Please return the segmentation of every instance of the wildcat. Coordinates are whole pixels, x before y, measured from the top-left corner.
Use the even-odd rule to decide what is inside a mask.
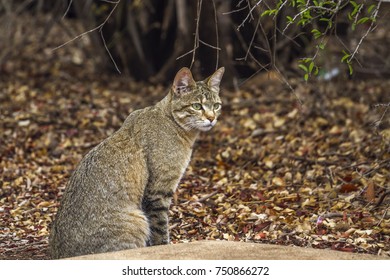
[[[62,197],[62,201],[52,227],[50,237],[50,251],[52,258],[61,258],[163,244],[169,243],[168,222],[168,211],[173,195],[190,159],[193,145],[200,131],[208,131],[215,125],[221,112],[221,100],[219,96],[219,87],[224,71],[223,66],[204,81],[195,82],[189,69],[184,67],[176,74],[173,84],[166,97],[153,106],[135,111],[128,116],[120,129],[90,151],[81,161],[71,177]]]

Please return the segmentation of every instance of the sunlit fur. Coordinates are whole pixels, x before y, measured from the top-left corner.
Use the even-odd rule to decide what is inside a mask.
[[[191,130],[207,131],[214,127],[217,122],[217,119],[221,113],[221,106],[217,106],[220,108],[215,109],[215,104],[221,104],[221,100],[219,96],[219,92],[216,92],[210,89],[205,82],[201,81],[202,82],[197,82],[194,88],[179,96],[173,96],[171,101],[172,109],[172,114],[177,123],[184,129],[188,131]],[[203,107],[199,110],[195,109],[191,105],[198,102]]]
[[[195,82],[189,69],[183,67],[176,75],[173,84],[166,97],[155,105],[132,112],[126,119],[121,128],[90,151],[82,160],[71,177],[62,197],[61,205],[51,228],[50,241],[50,250],[52,258],[61,258],[150,246],[170,243],[168,218],[171,199],[190,160],[193,146],[199,131],[207,131],[215,125],[221,109],[214,106],[221,102],[218,95],[220,82],[225,68],[219,69],[203,82]],[[202,105],[194,108],[194,102]]]

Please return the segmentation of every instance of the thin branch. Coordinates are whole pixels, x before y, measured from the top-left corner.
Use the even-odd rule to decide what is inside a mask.
[[[101,38],[102,40],[105,48],[111,60],[119,74],[121,74],[121,72],[118,67],[108,48],[103,34],[102,29],[100,29],[99,34],[100,32]]]
[[[104,21],[99,25],[94,28],[80,34],[68,41],[52,49],[52,51],[55,51],[65,46],[74,41],[82,38],[88,34],[97,31],[101,34],[105,48],[119,73],[120,73],[116,64],[114,61],[112,56],[106,45],[102,32],[103,28],[119,4],[121,0],[116,0],[118,1],[104,1],[110,3],[115,4],[114,6]]]
[[[281,11],[286,4],[287,4],[288,0],[285,0],[282,4],[278,9],[278,11]],[[276,13],[275,14],[273,18],[275,20],[278,14],[278,12]]]
[[[195,201],[196,202],[203,202],[207,200],[215,195],[219,193],[219,191],[215,191],[202,197]]]
[[[63,20],[65,18],[69,11],[73,2],[73,0],[70,0],[70,1],[64,14],[62,18]]]
[[[111,4],[115,4],[121,0],[117,1],[103,0],[99,0],[102,2],[110,3]]]
[[[197,14],[196,23],[196,28],[194,38],[194,45],[192,55],[192,61],[191,59],[190,69],[191,69],[195,61],[196,50],[199,46],[199,23],[201,11],[202,5],[202,1],[204,0],[198,0]]]
[[[217,11],[216,7],[215,2],[216,1],[212,0],[213,7],[214,13],[215,28],[216,40],[216,65],[215,69],[217,70],[218,69],[219,57],[219,52],[221,49],[219,47],[219,37],[218,26]]]
[[[258,1],[252,8],[251,7],[247,15],[241,23],[237,28],[238,32],[242,26],[243,27],[246,22],[249,18],[250,17],[252,16],[252,12],[253,12],[255,8],[261,4],[262,0]]]
[[[206,46],[207,46],[218,51],[222,50],[218,47],[216,46],[214,46],[212,45],[207,43],[204,41],[200,39],[199,38],[199,42]]]
[[[178,60],[190,54],[195,52],[196,50],[196,48],[197,50],[199,46],[196,46],[195,48],[185,53],[184,54],[177,57],[176,60]]]
[[[244,7],[231,11],[222,13],[222,15],[229,15],[234,13],[239,12],[246,9],[248,6],[244,6]]]
[[[386,216],[389,209],[389,207],[386,209],[385,210],[381,218],[377,224],[376,226],[379,227],[382,222]],[[373,210],[377,207],[376,205]]]
[[[252,46],[259,27],[260,24],[261,26],[261,18],[259,15],[258,21],[257,23],[254,31],[249,45],[244,59],[246,61],[249,54],[250,50]],[[267,38],[265,38],[266,42],[268,42]]]
[[[337,14],[342,7],[340,8],[341,1],[338,1],[337,6],[333,9],[324,7],[316,6],[309,6],[304,9],[294,16],[291,21],[287,24],[285,28],[283,29],[282,34],[286,33],[285,32],[291,24],[293,24],[298,17],[309,10],[313,10],[317,9],[319,10],[323,10],[330,13],[334,15]]]
[[[350,63],[357,53],[363,41],[373,29],[374,27],[375,20],[377,17],[382,1],[379,1],[373,13],[372,14],[373,16],[371,20],[371,23],[365,34],[362,36],[359,42],[354,51],[347,61],[349,63]]]
[[[386,196],[390,195],[390,190],[389,190],[384,193],[382,195],[379,199],[377,203],[375,204],[374,209],[378,208],[383,202]]]
[[[295,90],[288,81],[287,79],[281,72],[276,65],[273,65],[274,69],[278,72],[283,82],[287,85],[298,102],[298,103],[300,107],[298,108],[302,109],[303,105],[304,105],[302,100],[300,99]]]
[[[356,25],[358,20],[359,15],[360,15],[362,10],[364,6],[364,4],[363,2],[360,6],[360,7],[355,16],[355,21],[354,19],[353,25]]]
[[[275,18],[274,22],[273,39],[273,48],[271,48],[271,46],[268,40],[266,40],[269,47],[271,56],[270,55],[271,64],[275,69],[276,67],[276,54],[277,36],[277,19]],[[266,39],[267,39],[265,30],[264,29],[262,25],[261,27],[262,31]]]

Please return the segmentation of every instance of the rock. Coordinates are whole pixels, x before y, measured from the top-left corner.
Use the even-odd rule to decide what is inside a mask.
[[[366,254],[350,253],[326,249],[319,249],[296,247],[243,242],[221,241],[198,241],[200,242],[183,243],[148,247],[121,251],[82,256],[71,258],[81,260],[146,260],[150,259],[159,260],[230,260],[236,259],[279,260],[369,260],[390,259],[384,256],[378,256]]]

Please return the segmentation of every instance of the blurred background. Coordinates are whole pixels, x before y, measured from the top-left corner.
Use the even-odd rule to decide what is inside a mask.
[[[45,55],[49,58],[61,55],[61,49],[72,47],[72,57],[68,58],[76,65],[90,65],[98,73],[121,73],[135,80],[161,84],[169,81],[181,66],[190,66],[196,75],[207,75],[221,65],[226,68],[225,85],[238,87],[250,78],[262,72],[274,71],[285,78],[293,76],[324,79],[341,78],[388,78],[390,74],[390,32],[389,1],[298,1],[294,0],[274,1],[244,1],[200,0],[196,1],[172,0],[125,0],[117,1],[95,0],[67,0],[59,1],[37,0],[1,0],[0,5],[0,74],[12,71],[11,60],[22,55],[24,48],[34,45],[37,55]],[[349,64],[354,69],[352,74],[349,70]]]

